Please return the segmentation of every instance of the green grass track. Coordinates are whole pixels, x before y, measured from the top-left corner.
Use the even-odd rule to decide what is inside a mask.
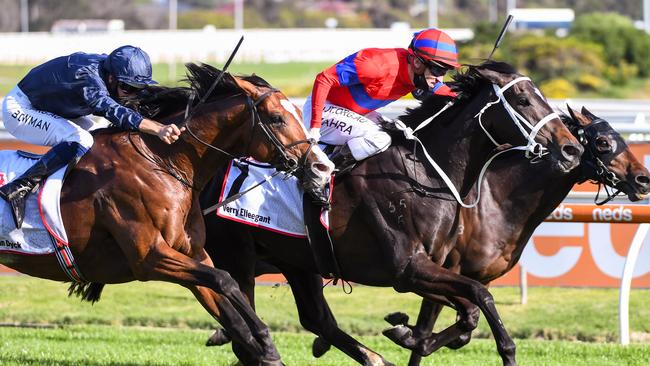
[[[235,362],[229,347],[207,348],[203,346],[215,323],[185,288],[169,284],[153,282],[106,286],[101,301],[93,305],[68,297],[65,284],[19,276],[0,276],[0,337],[0,365],[85,365],[92,366],[107,365],[126,366],[149,365],[229,365]],[[517,288],[492,288],[497,307],[507,328],[517,344],[517,358],[520,365],[650,365],[650,290],[632,290],[630,313],[633,345],[625,347],[616,344],[618,291],[614,289],[530,288],[528,305],[519,305]],[[382,319],[385,314],[399,310],[408,312],[414,320],[420,301],[415,295],[395,293],[392,289],[385,289],[356,286],[352,294],[344,294],[340,287],[326,287],[326,295],[341,327],[397,365],[405,365],[409,354],[379,334],[388,326]],[[270,327],[276,343],[287,365],[354,365],[352,361],[336,349],[319,359],[312,358],[310,348],[314,337],[301,328],[288,286],[258,286],[257,298],[258,314]],[[481,319],[475,338],[469,345],[458,351],[444,349],[425,359],[424,365],[499,365],[500,361],[486,323]],[[443,311],[437,331],[452,323],[454,315],[451,311]]]

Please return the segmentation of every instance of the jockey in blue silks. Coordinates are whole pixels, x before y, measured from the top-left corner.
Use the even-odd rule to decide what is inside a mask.
[[[0,188],[0,196],[11,204],[16,226],[20,228],[23,220],[26,198],[30,192],[34,191],[48,175],[71,163],[75,163],[92,147],[93,139],[88,130],[94,122],[86,116],[91,114],[104,117],[117,127],[124,130],[137,130],[157,136],[163,141],[170,144],[177,140],[183,130],[174,125],[163,125],[155,121],[144,118],[137,112],[119,103],[148,85],[157,83],[152,79],[152,69],[149,56],[139,48],[127,45],[118,48],[109,54],[88,54],[80,52],[56,58],[34,68],[5,97],[2,108],[3,119],[6,130],[18,139],[36,145],[53,146],[37,162],[20,176]]]

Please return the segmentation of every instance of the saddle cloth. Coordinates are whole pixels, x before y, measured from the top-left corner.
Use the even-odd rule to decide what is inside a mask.
[[[24,223],[20,229],[16,228],[13,218],[10,205],[0,198],[0,253],[5,252],[18,254],[39,255],[51,254],[62,245],[67,246],[67,237],[63,225],[60,209],[60,195],[65,168],[62,168],[47,179],[38,192],[30,194],[27,200]],[[0,187],[19,176],[35,163],[37,156],[26,153],[8,150],[2,150],[0,154]]]
[[[239,198],[217,209],[217,216],[289,236],[303,238],[307,237],[304,220],[303,207],[303,190],[297,178],[293,176],[280,173],[265,183],[256,187]],[[228,167],[219,198],[220,203],[229,197],[239,192],[243,192],[274,173],[275,169],[271,167],[261,166],[254,162],[240,161],[236,163],[232,161]],[[327,229],[329,226],[327,213],[325,209],[321,217],[321,222]]]

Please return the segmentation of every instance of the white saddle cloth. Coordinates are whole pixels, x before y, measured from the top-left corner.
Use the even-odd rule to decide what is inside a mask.
[[[49,177],[37,193],[31,193],[26,202],[25,218],[21,229],[16,229],[10,206],[5,200],[0,199],[0,253],[5,252],[20,254],[39,255],[50,254],[54,252],[58,241],[67,247],[67,237],[63,225],[60,209],[60,195],[65,168],[64,167]],[[0,152],[0,187],[19,176],[37,161],[21,155],[15,151],[5,150]]]
[[[257,187],[248,192],[241,197],[221,207],[217,211],[218,216],[238,222],[272,231],[288,236],[306,238],[306,234],[303,210],[303,190],[297,178],[280,173],[268,182]],[[242,170],[235,164],[231,162],[228,168],[220,194],[219,203],[223,201],[233,194],[244,191],[270,176],[275,172],[274,168],[259,167],[241,162],[248,173],[242,177]],[[325,227],[329,226],[327,211],[321,217],[321,222]]]

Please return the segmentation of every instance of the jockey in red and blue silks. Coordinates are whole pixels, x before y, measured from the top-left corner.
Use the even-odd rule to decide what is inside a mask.
[[[408,49],[399,48],[389,49],[370,48],[361,50],[349,56],[317,75],[311,95],[307,99],[303,108],[303,116],[312,136],[322,142],[333,145],[343,145],[339,153],[331,159],[338,165],[346,165],[386,150],[391,142],[390,136],[379,127],[379,116],[376,110],[410,93],[420,99],[431,93],[452,96],[456,95],[442,81],[446,72],[459,67],[456,44],[445,32],[434,28],[415,33]]]
[[[109,54],[88,54],[80,52],[56,58],[32,69],[6,96],[2,106],[3,120],[6,130],[18,139],[35,145],[53,146],[37,162],[20,176],[0,188],[0,196],[10,203],[16,225],[20,229],[24,216],[24,209],[27,195],[35,189],[44,178],[61,168],[76,161],[92,147],[93,139],[88,130],[94,123],[86,116],[91,114],[105,117],[115,126],[124,130],[137,130],[157,136],[167,144],[176,141],[183,130],[174,125],[164,125],[146,118],[121,104],[124,99],[150,84],[157,84],[152,79],[152,67],[148,55],[139,48],[131,46],[121,46]]]

